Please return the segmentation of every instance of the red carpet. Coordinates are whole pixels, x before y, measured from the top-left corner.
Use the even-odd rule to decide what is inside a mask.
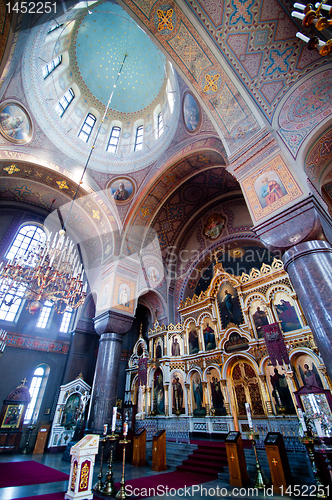
[[[164,489],[160,493],[166,492],[166,485],[170,491],[170,489],[175,489],[184,488],[185,486],[189,487],[193,485],[198,485],[210,481],[212,477],[208,477],[196,474],[188,474],[175,471],[172,472],[154,475],[126,481],[126,485],[131,486],[133,493],[134,487],[140,490],[141,494],[135,495],[140,492],[135,492],[134,498],[138,500],[143,498],[147,498],[151,496],[156,496],[158,492],[157,487],[161,487]],[[118,491],[120,487],[119,481],[115,486]],[[154,488],[155,492],[148,489],[153,490]],[[146,492],[143,491],[144,488]]]
[[[224,467],[228,465],[225,442],[191,440],[191,444],[195,444],[199,447],[194,450],[192,454],[188,456],[188,459],[183,461],[182,465],[177,467],[177,471],[182,473],[197,474],[207,476],[206,481],[218,478],[218,473],[222,472]]]
[[[0,463],[0,488],[16,486],[20,486],[47,483],[68,480],[69,476],[64,473],[51,468],[34,461],[22,461],[18,462],[6,462]]]
[[[14,499],[12,500],[64,500],[65,492],[61,492],[59,493],[54,493],[41,495],[37,495],[26,497]],[[99,497],[93,496],[94,500],[101,500],[101,497]]]

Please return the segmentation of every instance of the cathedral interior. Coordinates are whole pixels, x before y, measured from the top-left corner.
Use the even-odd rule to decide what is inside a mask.
[[[28,426],[34,425],[31,447],[41,424],[50,424],[48,448],[61,452],[74,435],[78,417],[83,418],[88,432],[103,434],[104,424],[111,426],[113,407],[118,406],[118,425],[128,420],[130,430],[144,427],[150,440],[157,429],[164,428],[168,439],[201,437],[222,439],[231,431],[248,432],[253,425],[263,437],[270,431],[281,432],[296,450],[299,425],[298,407],[319,424],[314,430],[332,436],[331,382],[332,378],[332,59],[296,36],[297,31],[327,41],[332,36],[328,26],[319,31],[313,24],[304,28],[300,18],[290,16],[294,6],[287,0],[150,0],[58,0],[39,12],[14,10],[14,1],[0,7],[0,257],[2,261],[0,303],[1,355],[0,364],[0,401],[7,405],[0,428],[0,452],[16,451],[23,446]],[[18,286],[3,273],[25,252],[37,250],[62,230],[77,253],[77,266],[69,255],[61,258],[81,281],[77,292],[68,286],[67,301],[59,301],[40,281],[31,293],[33,278]],[[25,403],[21,422],[8,404],[18,387],[30,389],[31,400]],[[10,446],[8,429],[11,418],[21,433]],[[37,267],[29,263],[31,276]]]

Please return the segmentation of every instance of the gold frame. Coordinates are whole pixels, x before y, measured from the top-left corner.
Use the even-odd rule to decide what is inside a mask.
[[[15,144],[26,144],[30,142],[32,138],[33,134],[33,126],[32,121],[28,112],[24,106],[20,103],[16,101],[8,100],[1,103],[0,108],[0,115],[7,106],[15,106],[19,108],[27,119],[29,127],[29,132],[26,138],[22,139],[17,139],[13,138],[9,135],[6,132],[3,128],[0,121],[0,132],[3,137],[7,140]]]
[[[1,428],[19,428],[24,409],[24,405],[22,404],[9,404],[6,409],[6,411],[1,424]],[[5,424],[6,419],[11,409],[15,409],[18,408],[19,410],[18,418],[14,424]]]

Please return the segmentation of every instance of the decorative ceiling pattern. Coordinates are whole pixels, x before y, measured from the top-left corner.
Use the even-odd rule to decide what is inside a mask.
[[[322,66],[322,59],[316,51],[309,51],[304,43],[298,40],[295,35],[299,28],[290,16],[290,11],[277,0],[236,0],[215,2],[215,0],[183,0],[188,5],[217,47],[221,51],[267,119],[271,122],[275,111],[282,98],[293,84],[314,68]]]
[[[158,96],[166,81],[165,70],[166,59],[151,40],[119,5],[107,2],[90,7],[90,12],[85,14],[75,27],[75,32],[72,38],[72,48],[69,53],[75,58],[80,78],[80,86],[84,86],[85,90],[91,93],[102,105],[106,106],[120,70],[122,70],[111,101],[111,109],[124,113],[135,113],[148,107]],[[121,66],[124,60],[123,69]]]
[[[174,245],[178,237],[185,227],[189,219],[195,215],[199,208],[218,198],[222,195],[232,191],[239,190],[239,186],[236,180],[223,168],[219,167],[199,173],[188,181],[180,186],[160,209],[154,218],[152,225],[158,235],[161,251],[165,250]]]
[[[144,0],[124,0],[126,4],[156,38],[184,73],[210,110],[222,136],[224,137],[229,153],[236,151],[254,135],[260,128],[256,119],[251,110],[220,63],[216,58],[208,45],[183,13],[179,5],[172,3],[167,3],[163,0],[148,3]]]
[[[332,158],[332,128],[330,128],[317,140],[311,148],[307,155],[305,162],[305,170],[308,177],[315,185],[319,190],[322,184],[321,180],[326,169],[329,164],[331,164]],[[324,183],[330,179],[326,178],[325,177]]]

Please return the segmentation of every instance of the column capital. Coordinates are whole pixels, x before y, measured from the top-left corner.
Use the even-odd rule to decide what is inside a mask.
[[[274,251],[278,250],[284,252],[288,250],[292,247],[306,241],[313,240],[324,240],[332,241],[332,223],[328,213],[323,204],[323,200],[319,200],[312,194],[291,207],[263,222],[253,227],[253,231],[257,234],[264,245]]]
[[[127,333],[131,326],[133,322],[134,318],[121,313],[109,310],[102,313],[94,318],[94,325],[96,332],[100,335],[104,333],[114,333],[123,334]]]

